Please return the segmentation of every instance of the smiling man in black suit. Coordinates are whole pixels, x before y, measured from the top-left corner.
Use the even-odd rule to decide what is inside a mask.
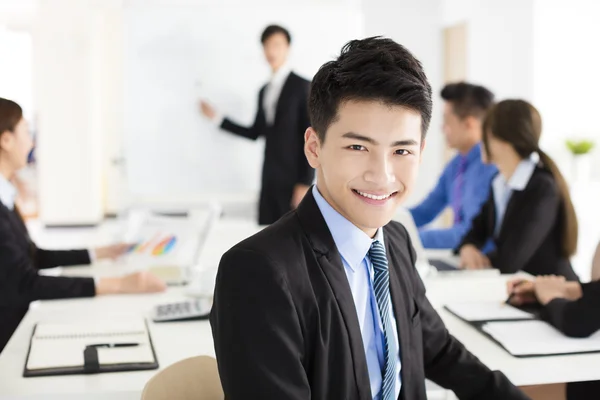
[[[249,398],[299,400],[317,399],[346,400],[426,400],[425,377],[429,378],[466,400],[518,400],[527,399],[502,373],[490,371],[449,334],[442,321],[425,296],[425,289],[414,266],[416,257],[408,233],[402,225],[390,221],[415,184],[426,132],[431,118],[431,89],[420,63],[402,46],[389,39],[369,38],[348,42],[337,59],[322,66],[312,82],[309,105],[312,126],[305,133],[305,155],[317,172],[317,185],[310,190],[297,209],[266,229],[233,247],[222,257],[217,278],[211,321],[220,376],[226,399],[232,400]]]

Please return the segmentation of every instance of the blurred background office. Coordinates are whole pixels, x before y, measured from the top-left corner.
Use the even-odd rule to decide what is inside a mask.
[[[252,142],[221,133],[197,112],[198,99],[207,97],[225,114],[236,115],[240,122],[250,125],[256,111],[256,92],[269,80],[270,70],[262,55],[260,32],[272,22],[287,27],[295,39],[289,61],[295,72],[308,79],[351,38],[385,34],[408,47],[422,61],[435,93],[434,112],[418,186],[408,205],[417,204],[433,188],[444,167],[454,154],[447,146],[441,130],[443,106],[439,93],[446,82],[466,81],[489,88],[498,100],[521,97],[537,106],[545,122],[541,147],[555,159],[569,183],[580,222],[580,247],[573,261],[575,270],[584,281],[589,279],[592,254],[600,235],[600,214],[595,207],[600,196],[600,156],[597,147],[586,153],[586,140],[600,145],[600,128],[597,122],[600,87],[600,54],[595,49],[594,38],[600,37],[600,3],[593,0],[329,0],[325,1],[220,0],[0,0],[0,96],[20,103],[36,137],[35,160],[19,176],[23,213],[40,226],[99,224],[106,216],[122,214],[134,205],[148,204],[176,210],[217,199],[226,213],[255,220],[264,141]],[[447,212],[432,223],[439,228],[450,225],[453,217]]]

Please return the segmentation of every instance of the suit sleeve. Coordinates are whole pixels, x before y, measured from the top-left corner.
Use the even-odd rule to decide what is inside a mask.
[[[77,250],[49,250],[39,249],[34,244],[34,264],[37,269],[43,269],[61,266],[86,265],[91,263],[89,251],[85,249]]]
[[[498,247],[488,256],[493,267],[498,269],[503,273],[515,273],[522,270],[554,227],[560,211],[561,203],[560,195],[556,186],[546,179],[531,182],[531,188],[527,187],[528,193],[527,200],[520,204],[514,219],[509,221],[505,220],[502,224],[509,224],[510,232]]]
[[[491,371],[466,349],[460,342],[450,335],[440,317],[427,299],[424,286],[417,273],[413,272],[417,306],[420,313],[425,373],[426,377],[443,387],[453,391],[459,399],[472,400],[523,400],[530,399],[511,383],[505,375],[498,371]],[[412,264],[416,261],[416,255],[407,233]]]
[[[264,114],[262,111],[262,95],[264,88],[260,92],[258,98],[258,102],[257,109],[254,122],[251,127],[245,127],[234,122],[228,118],[224,118],[223,122],[221,123],[220,128],[234,134],[248,139],[255,140],[259,137],[263,129],[265,122],[264,118]]]
[[[489,216],[494,213],[495,203],[494,205],[493,191],[490,189],[487,201],[483,205],[478,215],[472,220],[470,228],[464,237],[457,249],[458,252],[464,245],[473,245],[479,249],[482,249],[489,238],[493,230],[493,226],[489,226],[488,222],[489,220]]]
[[[297,313],[286,282],[277,268],[264,256],[251,250],[233,249],[224,255],[220,263],[216,283],[213,306],[210,318],[220,377],[226,400],[233,400],[253,398],[272,399],[308,400],[311,396],[309,384],[302,362],[304,343]]]
[[[600,316],[597,311],[600,307],[600,280],[582,285],[583,294],[581,298],[575,301],[571,301],[564,299],[554,299],[543,308],[541,314],[542,319],[550,323],[567,336],[583,338],[591,335],[600,329]]]
[[[93,278],[52,277],[39,275],[37,269],[32,265],[30,255],[23,251],[18,245],[7,221],[0,221],[0,307],[13,307],[27,305],[32,301],[39,300],[80,297],[90,297],[95,295],[95,285]]]
[[[313,168],[309,164],[304,151],[304,142],[305,144],[304,136],[307,128],[310,127],[310,122],[308,110],[308,97],[310,85],[307,81],[302,88],[298,120],[298,139],[299,143],[298,148],[298,170],[299,174],[297,179],[297,183],[309,186],[313,183],[315,173]]]

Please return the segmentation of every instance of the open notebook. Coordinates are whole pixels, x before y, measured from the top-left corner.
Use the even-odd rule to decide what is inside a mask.
[[[459,302],[446,304],[445,308],[453,314],[467,322],[478,322],[532,319],[536,317],[531,313],[504,303],[499,301],[483,301],[479,302]]]
[[[530,320],[528,321],[513,321],[493,322],[485,323],[481,329],[511,354],[517,357],[523,357],[572,354],[600,352],[600,331],[587,338],[575,338],[567,337],[550,325],[545,322],[537,320]]]
[[[142,319],[120,321],[103,321],[68,323],[40,323],[35,326],[30,343],[30,347],[24,371],[24,377],[125,371],[157,369],[158,364],[146,322]]]

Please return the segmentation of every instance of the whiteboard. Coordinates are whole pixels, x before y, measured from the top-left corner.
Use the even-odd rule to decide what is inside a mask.
[[[321,65],[338,55],[343,43],[363,36],[363,17],[359,9],[340,5],[304,5],[300,7],[224,7],[200,5],[133,5],[124,8],[124,107],[123,112],[127,182],[131,196],[141,199],[187,199],[216,195],[254,194],[259,190],[264,143],[260,140],[255,142],[221,131],[198,113],[198,101],[200,97],[209,99],[222,113],[243,124],[251,125],[256,111],[258,91],[268,80],[270,72],[262,52],[259,35],[267,25],[274,23],[284,25],[292,34],[291,67],[301,76],[311,79]]]

